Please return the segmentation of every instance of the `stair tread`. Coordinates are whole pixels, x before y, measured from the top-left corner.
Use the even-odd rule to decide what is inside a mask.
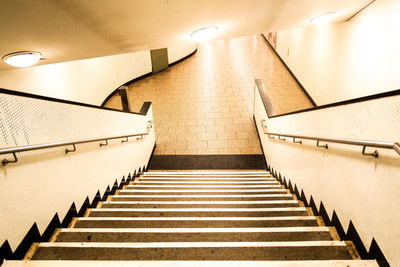
[[[114,195],[113,198],[137,198],[141,197],[146,198],[152,197],[157,198],[166,198],[170,197],[179,198],[183,198],[187,197],[194,198],[211,198],[210,195]],[[291,194],[254,194],[248,195],[250,194],[242,195],[238,195],[240,194],[236,195],[213,195],[212,198],[241,198],[239,197],[246,198],[267,197],[289,197],[293,198]],[[124,192],[123,190],[120,191]]]
[[[328,259],[351,259],[345,243],[341,241],[276,241],[274,242],[127,242],[123,243],[103,242],[64,242],[40,243],[33,259],[92,259],[94,258],[102,260],[145,260],[149,259],[158,260],[235,260],[294,260],[313,259],[317,260]]]
[[[41,267],[54,266],[65,267],[74,266],[78,267],[81,266],[110,267],[114,266],[129,267],[165,266],[184,267],[188,266],[195,267],[235,266],[267,267],[306,267],[310,266],[325,267],[379,267],[375,260],[324,260],[302,261],[93,261],[83,260],[79,261],[65,260],[45,260],[47,261],[38,260],[34,261],[5,261],[2,267]]]
[[[124,243],[114,242],[43,242],[39,244],[39,247],[106,247],[114,248],[116,247],[127,248],[164,248],[168,247],[173,248],[186,248],[217,247],[328,247],[337,246],[346,247],[345,241],[292,241],[288,242],[284,241],[280,241],[278,242],[128,242]]]
[[[272,184],[278,184],[278,182],[276,181],[257,180],[253,181],[152,181],[141,180],[133,182],[129,184],[134,185],[150,184],[148,185],[157,184],[190,184],[194,185],[199,184],[236,184],[238,185],[243,184],[247,185],[248,184],[267,184],[265,185]]]
[[[149,188],[147,189],[164,188],[168,189],[171,188],[188,188],[186,189],[197,188],[201,189],[203,188],[207,189],[214,188],[218,189],[227,188],[231,189],[230,188],[234,189],[236,188],[240,189],[265,188],[281,188],[283,187],[279,184],[272,184],[252,185],[147,185],[136,184],[132,185],[128,185],[127,188],[130,189],[134,189]]]
[[[173,233],[178,233],[176,232],[184,233],[189,232],[193,233],[210,232],[223,232],[227,233],[234,232],[315,232],[322,231],[329,232],[329,227],[272,227],[274,228],[262,227],[252,228],[247,228],[135,228],[131,229],[121,228],[65,228],[61,229],[61,232],[107,232],[140,233],[145,233],[149,232],[158,233],[166,233],[164,232]]]
[[[174,220],[182,220],[186,221],[191,220],[195,221],[204,220],[235,220],[233,221],[241,220],[254,220],[259,221],[282,220],[316,220],[316,216],[286,216],[282,217],[81,217],[77,220],[134,220],[132,221],[141,220],[163,220],[167,221]]]
[[[286,189],[282,189],[279,188],[275,189],[226,189],[198,189],[200,190],[192,189],[186,189],[188,190],[182,189],[162,189],[164,190],[152,189],[135,190],[129,189],[123,189],[119,192],[163,192],[167,193],[172,192],[219,192],[286,192]]]
[[[113,204],[111,203],[118,204],[171,204],[277,204],[288,203],[299,204],[298,200],[292,200],[294,199],[290,200],[264,200],[244,201],[240,200],[236,201],[114,201],[116,200],[102,202],[104,203],[102,204]]]
[[[187,177],[183,176],[181,177],[167,176],[165,177],[141,177],[140,176],[139,181],[150,181],[154,180],[159,181],[168,181],[172,180],[181,181],[277,181],[275,178],[271,177],[265,177],[261,176],[255,177],[202,177]]]
[[[90,227],[105,228],[146,228],[150,227],[157,228],[206,228],[231,227],[229,228],[246,227],[302,227],[319,226],[315,216],[287,216],[285,217],[87,217],[79,218],[74,226],[76,228],[86,228]]]
[[[90,211],[110,211],[114,212],[123,211],[136,211],[163,212],[172,212],[170,211],[179,212],[194,212],[198,211],[215,212],[221,212],[226,211],[233,212],[237,212],[260,211],[306,211],[306,208],[302,207],[290,207],[288,208],[285,207],[281,208],[153,208],[149,209],[145,208],[144,209],[130,208],[95,208]]]
[[[52,242],[39,243],[30,263],[55,260],[62,266],[66,259],[69,266],[75,262],[80,263],[83,259],[85,266],[95,265],[104,266],[151,266],[155,265],[194,266],[231,265],[271,266],[377,266],[375,261],[353,261],[345,242],[334,240],[330,227],[320,226],[316,216],[309,216],[307,209],[274,178],[265,170],[245,171],[159,171],[147,172],[106,201],[100,202],[100,207],[91,209],[87,217],[78,218],[70,228],[61,228]]]

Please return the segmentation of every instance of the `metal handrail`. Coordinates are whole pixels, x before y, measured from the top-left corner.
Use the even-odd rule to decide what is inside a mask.
[[[394,149],[400,156],[400,144],[395,142],[368,141],[368,140],[344,139],[325,138],[319,137],[303,136],[299,135],[287,134],[268,132],[266,129],[265,120],[261,120],[261,125],[263,129],[263,133],[267,135],[270,139],[274,139],[274,136],[278,137],[278,139],[283,140],[281,137],[293,138],[293,142],[296,143],[302,144],[301,140],[296,142],[296,139],[304,139],[317,141],[317,146],[322,147],[328,149],[328,144],[320,145],[319,142],[336,143],[350,145],[355,145],[363,147],[362,152],[363,155],[376,157],[380,156],[376,150],[372,153],[365,152],[366,147],[371,147],[389,149]]]
[[[13,154],[15,160],[11,160],[3,159],[2,162],[3,166],[9,163],[14,163],[18,161],[16,153],[27,151],[43,149],[64,146],[68,146],[72,145],[74,149],[66,149],[64,153],[75,152],[76,150],[76,145],[78,144],[94,142],[99,142],[105,141],[105,143],[100,143],[100,146],[104,146],[108,145],[108,140],[119,139],[126,139],[120,142],[127,142],[129,137],[134,137],[139,136],[138,140],[139,139],[143,139],[144,136],[149,134],[151,129],[153,125],[153,121],[148,121],[146,132],[142,133],[133,134],[116,136],[97,138],[88,139],[84,139],[69,141],[57,142],[42,144],[21,146],[15,147],[4,148],[0,148],[0,155],[7,154]]]

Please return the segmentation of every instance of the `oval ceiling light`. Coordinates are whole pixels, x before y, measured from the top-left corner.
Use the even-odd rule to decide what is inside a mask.
[[[32,51],[18,51],[20,52],[15,52],[5,55],[2,59],[8,64],[15,67],[26,67],[31,66],[35,64],[39,61],[41,57],[41,53]]]
[[[312,23],[315,24],[323,24],[331,22],[334,18],[336,14],[335,12],[330,12],[319,16],[312,19],[311,20]]]
[[[216,36],[218,32],[218,27],[214,26],[210,27],[207,27],[199,29],[191,33],[191,38],[198,42],[203,42],[209,40],[210,40]]]

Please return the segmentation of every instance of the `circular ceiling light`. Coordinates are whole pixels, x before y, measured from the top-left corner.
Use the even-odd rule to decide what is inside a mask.
[[[191,33],[191,37],[196,41],[199,42],[203,42],[209,40],[210,40],[216,36],[218,32],[218,27],[214,26],[210,27],[207,27],[199,29]]]
[[[335,12],[330,12],[319,16],[312,19],[311,20],[312,23],[315,24],[323,24],[331,22],[334,18],[336,14]]]
[[[39,61],[41,57],[41,53],[32,51],[18,51],[20,52],[15,52],[5,55],[2,59],[8,64],[15,67],[26,67],[31,66],[35,64]]]

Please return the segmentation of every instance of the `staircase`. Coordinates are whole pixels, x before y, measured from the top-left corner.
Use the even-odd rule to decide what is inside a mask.
[[[317,217],[265,170],[251,171],[168,171],[146,172],[95,208],[88,211],[84,217],[75,218],[69,228],[57,229],[49,243],[35,244],[26,257],[27,262],[7,261],[4,266],[107,266],[224,266],[228,265],[259,266],[377,266],[375,261],[359,260],[351,244],[339,240],[334,229],[324,226],[321,219]]]

